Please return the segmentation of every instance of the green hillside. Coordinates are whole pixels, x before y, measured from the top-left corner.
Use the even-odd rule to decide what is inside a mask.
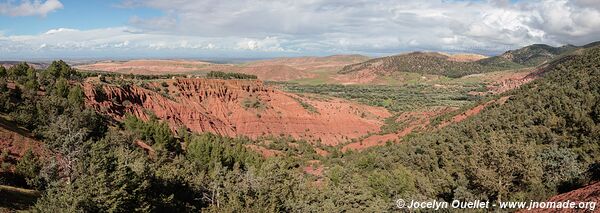
[[[507,94],[511,96],[507,103],[493,106],[484,110],[481,114],[433,133],[407,137],[402,145],[392,145],[345,157],[333,166],[347,172],[364,174],[366,180],[383,176],[389,171],[400,170],[410,170],[401,178],[413,181],[402,189],[398,188],[372,188],[372,190],[382,190],[381,196],[391,202],[402,190],[412,198],[426,197],[448,200],[456,199],[471,200],[543,200],[554,194],[572,189],[598,180],[600,167],[600,48],[586,49],[582,55],[571,56],[550,67],[544,77]]]
[[[459,77],[472,74],[536,66],[560,56],[574,51],[581,48],[570,45],[559,47],[554,47],[542,44],[534,44],[520,49],[508,51],[501,55],[470,62],[461,62],[449,60],[448,56],[437,53],[428,53],[418,52],[372,59],[362,63],[348,65],[342,68],[339,72],[341,74],[346,74],[363,70],[368,70],[379,75],[388,75],[394,72],[412,72],[416,73],[442,75],[450,77]]]
[[[572,45],[567,45],[560,47],[553,47],[548,45],[542,44],[535,44],[526,47],[515,50],[508,51],[498,57],[505,59],[524,66],[536,66],[548,61],[552,60],[558,56],[571,52],[580,48]]]
[[[416,52],[412,53],[373,59],[372,59],[365,62],[346,66],[339,71],[340,74],[345,74],[355,72],[366,69],[381,75],[387,75],[396,72],[412,72],[426,74],[444,75],[450,77],[458,77],[471,74],[501,70],[509,68],[520,68],[521,66],[514,64],[509,64],[501,66],[496,66],[489,64],[483,64],[475,62],[460,62],[448,60],[448,56],[437,53],[431,53]]]

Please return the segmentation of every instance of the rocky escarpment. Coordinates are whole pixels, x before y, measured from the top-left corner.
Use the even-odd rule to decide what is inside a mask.
[[[88,106],[120,120],[128,113],[147,120],[152,113],[162,120],[168,121],[173,129],[184,126],[195,132],[210,132],[230,136],[247,136],[253,138],[265,135],[286,136],[333,145],[373,132],[377,132],[382,124],[382,119],[390,115],[384,108],[370,107],[339,99],[310,98],[282,92],[263,85],[261,81],[247,80],[189,79],[175,79],[151,83],[144,87],[132,85],[120,86],[102,83],[87,82],[84,87]]]
[[[104,84],[95,86],[88,83],[85,87],[85,93],[88,100],[88,104],[97,110],[112,116],[118,119],[122,119],[127,114],[131,114],[144,119],[148,119],[151,113],[169,122],[173,128],[182,125],[189,124],[188,128],[199,131],[205,131],[212,132],[224,135],[234,135],[233,129],[214,117],[210,115],[210,110],[205,109],[200,105],[192,105],[181,102],[174,101],[153,91],[141,87],[128,85],[124,86],[119,86]],[[212,89],[209,95],[222,96]],[[208,90],[204,92],[208,95]]]

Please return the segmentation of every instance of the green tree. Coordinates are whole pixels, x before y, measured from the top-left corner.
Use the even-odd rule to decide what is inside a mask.
[[[65,62],[61,60],[58,61],[53,61],[49,67],[47,68],[47,72],[49,73],[57,79],[60,78],[70,79],[78,73]]]
[[[136,133],[139,135],[140,139],[145,140],[151,143],[155,148],[168,151],[177,153],[181,152],[181,146],[174,136],[167,122],[160,121],[154,116],[152,115],[149,121],[145,122],[132,115],[128,115],[124,121],[124,124],[127,129]]]
[[[15,168],[15,172],[25,178],[26,181],[29,186],[38,189],[43,189],[44,185],[42,179],[39,175],[39,172],[42,167],[38,159],[34,154],[32,150],[28,150],[22,158],[20,159]]]
[[[181,148],[179,142],[175,140],[171,131],[167,123],[165,122],[160,122],[156,121],[151,123],[154,125],[152,136],[152,140],[154,141],[154,146],[159,148],[160,149],[164,149],[173,152],[180,152]]]
[[[6,68],[4,66],[0,65],[0,77],[6,77],[8,74]]]
[[[69,92],[69,82],[64,78],[60,78],[56,81],[54,91],[54,95],[65,98],[68,96]]]
[[[68,97],[69,103],[73,105],[78,107],[82,107],[85,101],[85,95],[81,87],[79,86],[73,86],[69,91]]]
[[[33,67],[29,67],[27,70],[27,76],[25,84],[25,86],[28,92],[35,94],[38,90],[39,86],[37,79],[37,72]]]
[[[542,169],[544,173],[543,180],[544,185],[553,191],[564,185],[570,185],[573,181],[578,179],[583,172],[581,165],[577,160],[577,155],[568,149],[564,148],[559,148],[555,145],[553,145],[544,149],[538,154],[538,158],[541,163]]]
[[[10,89],[9,91],[8,85],[5,79],[1,78],[0,79],[0,111],[3,112],[10,112],[8,111],[13,108],[11,106],[12,104],[10,98],[11,98]]]
[[[27,70],[29,70],[30,66],[25,62],[23,62],[16,65],[14,65],[8,69],[8,76],[14,80],[15,80],[19,79],[27,74]]]

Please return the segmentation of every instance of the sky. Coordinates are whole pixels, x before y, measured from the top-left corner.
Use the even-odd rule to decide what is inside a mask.
[[[581,45],[600,40],[600,1],[596,0],[429,0],[417,1],[385,0],[145,0],[0,0],[0,59],[9,60],[41,59],[146,58],[258,58],[311,55],[360,54],[372,56],[391,55],[412,51],[438,51],[456,53],[473,53],[493,55],[532,44],[541,43],[557,46],[568,44]]]

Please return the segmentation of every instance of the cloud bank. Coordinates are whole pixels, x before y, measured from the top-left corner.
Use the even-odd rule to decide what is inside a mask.
[[[535,43],[544,43],[552,45],[574,44],[581,45],[600,39],[600,3],[594,0],[549,0],[512,2],[507,0],[463,1],[432,0],[428,1],[364,0],[310,0],[304,1],[282,0],[176,0],[124,0],[119,7],[132,8],[150,8],[162,11],[165,15],[149,18],[131,17],[128,26],[83,31],[72,29],[56,29],[40,35],[0,36],[1,51],[11,53],[28,53],[78,51],[91,53],[104,51],[137,52],[178,50],[194,55],[217,53],[233,57],[269,55],[322,55],[344,53],[357,53],[375,55],[383,55],[416,50],[423,50],[493,54]],[[29,5],[41,5],[56,1],[34,2]]]

